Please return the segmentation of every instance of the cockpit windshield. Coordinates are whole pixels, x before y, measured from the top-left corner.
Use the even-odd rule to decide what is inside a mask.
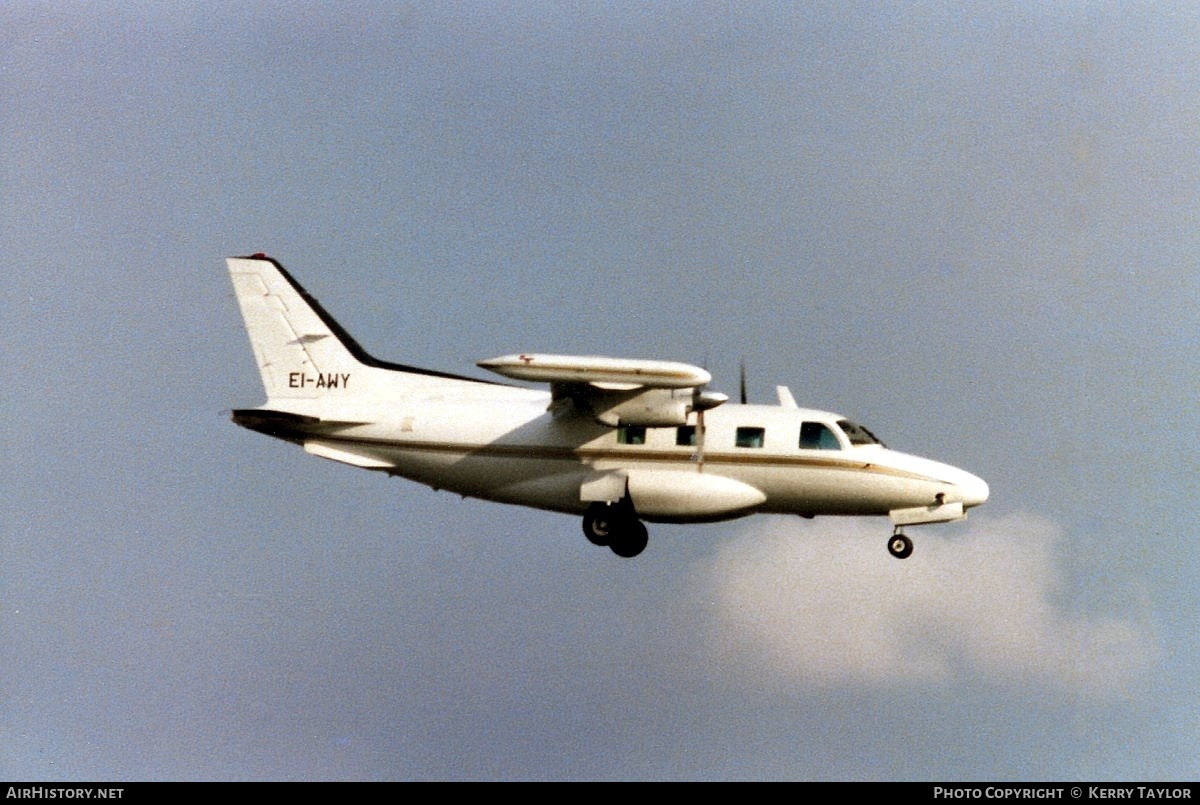
[[[884,446],[882,442],[868,429],[858,424],[848,420],[840,420],[837,424],[847,436],[851,444],[855,446],[876,444]]]

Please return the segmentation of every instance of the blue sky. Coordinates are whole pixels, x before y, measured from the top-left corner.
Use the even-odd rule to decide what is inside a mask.
[[[0,777],[36,779],[1196,779],[1200,730],[1197,568],[1196,351],[1200,209],[1200,13],[1185,3],[853,4],[127,4],[15,3],[0,8],[0,287],[6,300],[3,535],[0,575]],[[466,374],[478,359],[529,349],[703,362],[732,394],[744,359],[755,402],[787,383],[800,402],[862,420],[892,446],[967,468],[991,483],[991,500],[966,523],[912,530],[917,553],[902,564],[885,554],[886,521],[760,517],[707,526],[653,526],[646,554],[627,562],[587,545],[574,518],[462,499],[326,462],[231,425],[228,409],[259,404],[263,394],[222,259],[262,250],[280,259],[373,355]]]

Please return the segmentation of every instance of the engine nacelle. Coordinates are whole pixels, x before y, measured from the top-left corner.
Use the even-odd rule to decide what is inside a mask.
[[[611,427],[626,425],[653,427],[672,427],[686,424],[692,395],[690,391],[680,392],[675,389],[642,389],[632,392],[609,392],[601,396],[593,397],[591,407],[597,421]]]
[[[689,414],[695,410],[705,410],[720,404],[727,399],[724,395],[709,393],[697,394],[690,389],[643,388],[630,391],[608,391],[601,395],[592,395],[588,401],[592,412],[598,422],[610,427],[626,425],[653,427],[673,427],[687,424]]]

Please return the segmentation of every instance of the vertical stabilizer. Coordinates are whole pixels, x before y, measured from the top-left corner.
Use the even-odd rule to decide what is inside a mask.
[[[311,410],[309,402],[324,398],[322,402],[338,403],[368,399],[393,400],[410,393],[437,394],[456,393],[464,389],[497,388],[501,385],[463,376],[378,360],[366,352],[341,326],[277,261],[260,254],[249,257],[227,258],[227,265],[268,398],[283,410]],[[303,405],[287,405],[287,401],[305,401]]]
[[[227,263],[268,399],[313,399],[329,389],[350,390],[357,376],[363,374],[364,366],[343,340],[344,332],[294,280],[274,260],[258,255],[252,257],[227,259]]]

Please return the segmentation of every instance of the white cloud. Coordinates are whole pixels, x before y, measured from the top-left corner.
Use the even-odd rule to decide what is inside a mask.
[[[1041,517],[1025,515],[973,522],[967,532],[948,537],[933,528],[910,530],[917,548],[912,557],[900,562],[885,553],[886,523],[834,519],[805,524],[783,518],[759,519],[694,567],[691,584],[712,616],[708,645],[720,666],[749,676],[756,686],[782,687],[945,682],[975,678],[995,684],[1039,684],[1085,695],[1119,696],[1159,661],[1161,653],[1146,615],[1115,616],[1071,611],[1060,602],[1060,529]]]

